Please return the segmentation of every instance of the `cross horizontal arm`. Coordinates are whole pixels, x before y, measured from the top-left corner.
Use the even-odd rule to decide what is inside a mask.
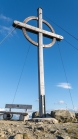
[[[13,26],[16,26],[18,28],[25,28],[29,30],[37,33],[41,33],[51,38],[55,38],[59,40],[62,40],[63,38],[64,37],[57,34],[47,31],[43,30],[33,26],[20,22],[15,20],[13,24]]]

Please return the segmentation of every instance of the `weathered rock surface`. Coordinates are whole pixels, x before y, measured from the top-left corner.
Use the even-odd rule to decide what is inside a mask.
[[[37,111],[32,113],[32,118],[38,118],[39,116],[39,112]]]
[[[56,119],[60,122],[64,123],[67,122],[76,122],[77,120],[75,116],[75,113],[71,112],[70,112],[67,110],[54,110],[56,111],[51,111],[51,116]]]
[[[58,123],[54,124],[50,121],[36,121],[38,122],[28,121],[24,122],[20,121],[10,121],[0,120],[0,139],[78,139],[78,123]]]
[[[76,118],[78,115],[75,114],[71,112],[63,110],[55,110],[57,111],[53,111],[52,110],[51,115],[47,115],[49,116],[49,118],[33,118],[32,120],[24,121],[26,122],[20,121],[16,121],[10,120],[12,121],[6,120],[8,121],[4,120],[0,120],[0,139],[78,139],[78,124],[77,120],[75,123]],[[39,113],[35,112],[33,115],[33,117],[37,117],[37,116],[39,117]],[[51,118],[51,116],[53,117],[55,118]],[[57,122],[59,121],[60,123]]]
[[[75,116],[78,122],[78,113],[75,113]]]
[[[23,139],[23,134],[16,134],[14,137],[14,139]]]
[[[32,118],[32,121],[37,122],[44,122],[45,124],[45,122],[54,124],[59,123],[57,122],[59,121],[54,118]]]

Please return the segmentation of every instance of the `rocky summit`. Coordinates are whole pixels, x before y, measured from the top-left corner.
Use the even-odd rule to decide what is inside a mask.
[[[36,121],[38,122],[30,121],[23,122],[21,121],[7,121],[1,120],[0,123],[0,139],[78,139],[78,123],[58,123],[54,124],[50,121],[49,120],[47,121]]]
[[[51,118],[50,120],[49,118],[44,118],[44,120],[41,119],[41,118],[33,118],[33,119],[24,122],[24,121],[13,121],[13,120],[7,120],[7,121],[6,120],[0,120],[0,139],[78,139],[78,123],[77,120],[76,120],[75,115],[73,113],[69,113],[67,112],[65,113],[65,111],[61,111],[60,113],[59,111],[54,111],[54,113],[53,112],[50,113],[53,115],[53,119]],[[60,120],[60,116],[62,113],[63,112],[62,118],[63,120]],[[68,118],[69,120],[67,120],[67,116],[64,115],[68,115]],[[69,118],[71,116],[71,122]],[[57,119],[55,120],[55,116]],[[65,118],[66,120],[63,119]],[[65,117],[63,118],[63,116]],[[38,115],[37,115],[38,116]],[[72,120],[73,119],[73,120]],[[74,121],[75,120],[75,121]],[[57,121],[58,121],[58,122]]]

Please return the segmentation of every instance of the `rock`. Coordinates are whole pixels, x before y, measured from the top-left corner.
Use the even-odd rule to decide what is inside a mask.
[[[54,124],[59,123],[57,122],[59,121],[54,118],[33,118],[32,121],[37,122],[49,123],[47,124],[51,123]]]
[[[75,116],[78,122],[78,113],[75,113]]]
[[[37,127],[38,130],[44,131],[46,129],[42,126]]]
[[[32,118],[38,118],[39,116],[39,112],[37,111],[32,113]]]
[[[51,128],[50,133],[54,134],[57,130],[53,129],[52,130]]]
[[[13,139],[23,139],[23,134],[16,134]]]
[[[23,116],[25,115],[20,114],[19,119],[21,121],[25,121],[29,119],[29,115]]]
[[[25,116],[24,117],[24,122],[28,120],[29,119],[29,115]]]
[[[65,139],[70,139],[70,137],[68,136],[66,136]]]
[[[25,133],[23,134],[23,139],[31,139],[31,138],[28,137],[28,135]],[[32,139],[33,139],[33,138]]]
[[[1,137],[5,138],[3,137],[5,137],[4,133]]]
[[[19,125],[16,126],[19,127]]]
[[[33,125],[29,125],[31,126],[28,126],[29,129],[34,129]]]
[[[54,118],[50,118],[52,119],[48,122],[54,124],[58,123],[58,120]]]
[[[1,133],[0,131],[0,137],[5,137],[5,134],[3,130]]]
[[[51,116],[56,119],[60,122],[64,122],[62,123],[69,122],[75,122],[76,121],[75,114],[76,113],[70,112],[67,110],[54,110],[56,111],[51,111]]]
[[[7,138],[1,137],[0,138],[1,139],[5,139]]]
[[[70,137],[66,135],[67,136],[63,135],[65,136],[59,136],[58,134],[57,139],[72,139]]]
[[[10,127],[9,129],[8,127],[8,132],[11,133],[12,132]]]

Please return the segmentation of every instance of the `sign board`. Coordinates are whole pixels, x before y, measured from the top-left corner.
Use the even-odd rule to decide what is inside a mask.
[[[7,104],[6,103],[5,108],[11,108],[24,109],[32,109],[32,105],[28,105],[16,104]]]

